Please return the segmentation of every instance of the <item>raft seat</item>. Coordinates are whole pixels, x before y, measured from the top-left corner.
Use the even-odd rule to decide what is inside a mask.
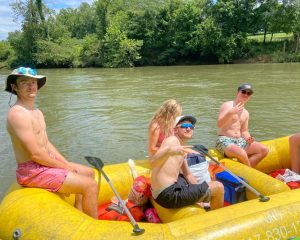
[[[151,197],[150,201],[154,208],[155,208],[160,219],[163,223],[173,222],[174,221],[185,218],[195,215],[204,214],[206,211],[202,208],[196,205],[192,205],[181,208],[173,209],[168,209],[161,206],[152,198]]]

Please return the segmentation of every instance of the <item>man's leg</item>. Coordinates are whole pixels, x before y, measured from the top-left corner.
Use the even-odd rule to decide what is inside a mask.
[[[293,135],[289,138],[290,150],[290,155],[291,167],[292,171],[296,172],[296,173],[300,174],[300,133],[297,133]]]
[[[92,168],[84,165],[72,162],[70,164],[74,165],[79,171],[77,172],[78,174],[90,177],[91,177],[93,180],[95,176],[94,171]]]
[[[246,148],[246,151],[249,157],[249,161],[250,161],[252,167],[255,167],[268,153],[268,148],[262,144],[258,142],[252,142],[249,147]]]
[[[92,217],[96,219],[98,218],[98,214],[97,210],[98,206],[98,185],[96,181],[90,177],[84,176],[73,172],[69,172],[62,186],[58,191],[60,193],[71,193],[80,194],[82,197],[82,208],[83,212]]]
[[[251,166],[250,162],[248,158],[248,156],[245,150],[241,148],[235,144],[229,144],[224,150],[225,153],[227,157],[232,158],[237,158],[239,161],[240,162],[248,166]]]
[[[93,178],[94,180],[95,175],[93,169],[87,166],[80,164],[71,162],[71,164],[75,166],[78,170],[78,174]],[[75,201],[75,207],[81,211],[83,211],[82,204],[82,195],[80,194],[76,194]]]
[[[208,183],[210,191],[211,191],[211,201],[210,203],[211,209],[217,209],[223,207],[224,203],[224,188],[223,184],[217,181],[213,181]]]

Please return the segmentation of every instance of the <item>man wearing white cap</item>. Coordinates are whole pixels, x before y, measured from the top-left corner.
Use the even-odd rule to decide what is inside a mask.
[[[216,143],[216,148],[225,156],[231,158],[236,158],[242,163],[249,166],[254,167],[268,154],[268,150],[266,146],[258,142],[254,141],[254,138],[250,134],[248,130],[249,112],[243,107],[250,99],[254,91],[250,84],[243,84],[238,87],[235,100],[226,102],[221,105],[219,112],[217,126],[218,124],[218,137]]]
[[[5,90],[13,94],[17,95],[17,101],[10,109],[7,116],[7,129],[10,135],[17,164],[16,175],[18,183],[25,187],[31,187],[42,188],[52,192],[65,193],[67,194],[72,193],[76,193],[76,207],[92,217],[97,219],[97,207],[98,187],[94,177],[94,173],[92,169],[83,165],[69,162],[64,158],[49,140],[46,131],[46,125],[43,113],[35,107],[35,101],[38,91],[46,82],[46,76],[38,75],[35,69],[24,67],[20,67],[12,72],[7,78]]]
[[[161,146],[155,154],[149,159],[152,167],[151,180],[152,195],[157,203],[166,208],[178,208],[196,203],[201,206],[200,202],[210,202],[211,209],[216,209],[223,206],[224,190],[223,185],[219,182],[214,181],[207,183],[203,181],[200,185],[189,169],[186,158],[187,153],[191,153],[191,146],[186,146],[187,141],[192,138],[194,127],[197,120],[192,116],[181,116],[176,118],[174,130],[174,135],[167,138],[163,141]]]

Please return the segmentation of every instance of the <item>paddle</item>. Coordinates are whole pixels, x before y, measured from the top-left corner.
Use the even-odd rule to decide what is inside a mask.
[[[236,175],[228,169],[222,164],[217,160],[211,156],[208,152],[208,149],[203,146],[204,145],[198,144],[200,145],[193,145],[192,149],[207,156],[214,162],[230,174],[238,181],[243,185],[253,192],[254,194],[258,196],[260,201],[262,202],[266,202],[269,201],[270,198],[263,195],[256,190],[247,183],[241,179]]]
[[[109,184],[114,193],[118,200],[121,204],[126,213],[130,220],[134,228],[133,231],[135,235],[139,235],[144,233],[145,231],[145,230],[140,228],[128,209],[126,205],[114,187],[110,180],[105,173],[102,168],[103,168],[104,164],[101,159],[96,157],[86,156],[85,158],[88,162],[90,164],[99,170]]]

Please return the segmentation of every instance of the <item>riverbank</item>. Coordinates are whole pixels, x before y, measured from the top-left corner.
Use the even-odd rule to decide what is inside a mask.
[[[243,58],[237,59],[233,62],[240,63],[283,63],[296,62],[300,62],[300,52],[295,49],[295,45],[294,41],[290,38],[283,39],[270,41],[268,42],[264,42],[257,40],[252,40],[248,46],[248,50]]]
[[[265,42],[262,41],[262,37],[256,36],[257,37],[251,36],[242,53],[239,54],[239,56],[234,56],[231,61],[227,62],[230,64],[234,64],[261,63],[281,63],[300,62],[300,51],[295,52],[295,46],[294,42],[291,37],[281,38],[274,38],[271,42],[270,40]],[[128,66],[129,68],[134,66],[138,67],[161,66],[178,66],[211,65],[222,65],[217,57],[212,55],[210,58],[204,58],[197,55],[189,58],[187,57],[179,57],[175,60],[169,60],[167,64],[151,64],[150,62],[142,64],[138,63],[134,65]],[[79,64],[80,59],[75,60],[78,64],[72,65],[74,64],[64,65],[63,68],[81,68],[98,67],[91,65],[85,65]],[[9,57],[5,60],[0,61],[0,69],[10,69],[11,63],[11,57]],[[44,64],[38,66],[38,68],[47,68],[51,69],[56,67],[49,65],[42,65]],[[119,67],[113,66],[97,66],[100,68],[117,68]]]
[[[300,55],[292,54],[280,54],[276,53],[278,54],[268,55],[260,55],[245,59],[238,59],[233,61],[234,64],[243,64],[262,63],[283,63],[300,62]]]
[[[245,64],[266,63],[290,63],[294,62],[295,63],[300,62],[300,53],[297,54],[293,53],[286,53],[278,51],[271,54],[253,54],[253,56],[245,58],[234,59],[231,63],[225,64],[225,65],[232,64]],[[177,63],[169,66],[185,66],[206,65],[224,65],[224,64],[219,63],[216,61],[204,61],[206,62],[200,61],[202,62],[196,61],[181,61]],[[11,70],[11,69],[8,64],[4,62],[0,62],[0,69],[2,69]],[[68,68],[91,68],[89,67],[77,66],[77,67],[72,66]],[[139,67],[155,67],[154,66],[147,66],[136,66]],[[45,66],[44,66],[38,68],[42,68],[47,69],[48,66]],[[53,69],[53,67],[49,67],[48,69]],[[101,67],[99,68],[103,68],[105,67]]]

